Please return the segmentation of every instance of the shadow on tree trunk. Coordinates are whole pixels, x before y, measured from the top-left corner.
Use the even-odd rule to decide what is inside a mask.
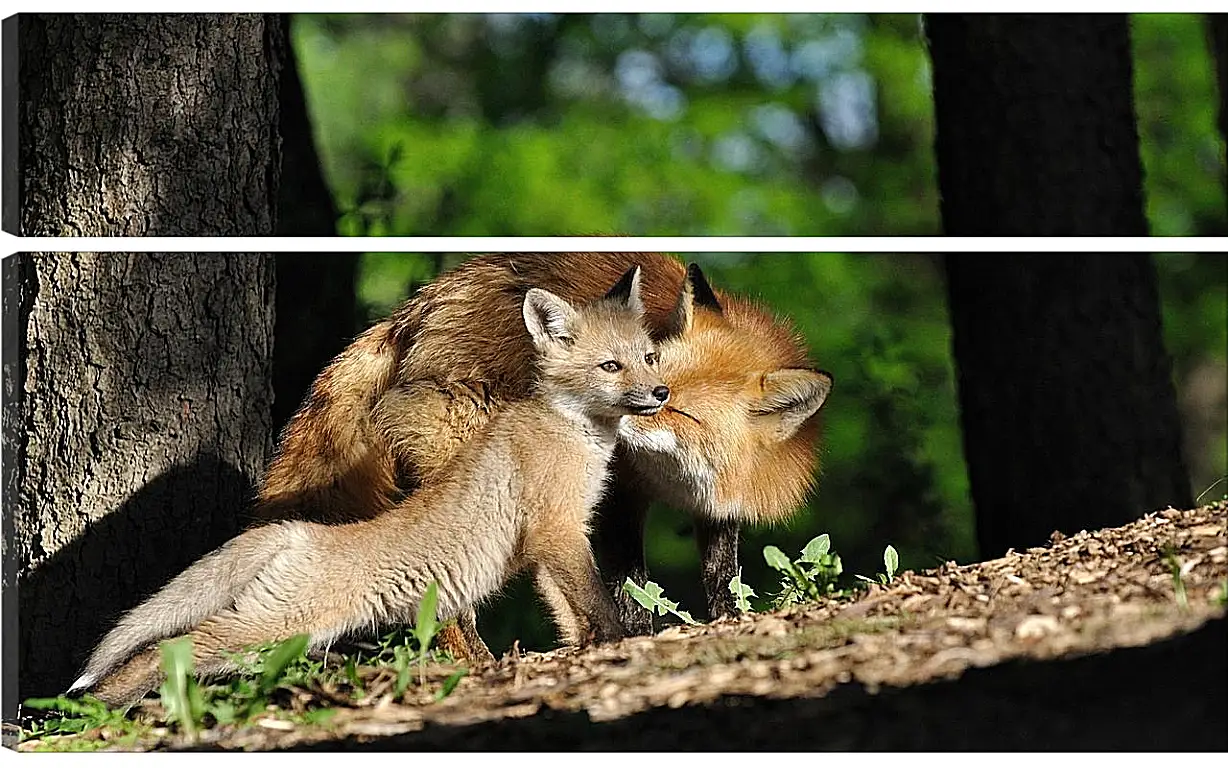
[[[3,639],[6,670],[3,709],[11,717],[20,701],[33,696],[55,695],[66,690],[97,641],[125,611],[129,610],[197,559],[237,533],[253,494],[249,477],[216,455],[205,452],[190,465],[173,468],[147,484],[114,511],[88,526],[84,533],[4,593]],[[206,508],[212,524],[186,514],[180,519],[171,518],[168,512]],[[6,548],[5,571],[10,572],[13,547]]]

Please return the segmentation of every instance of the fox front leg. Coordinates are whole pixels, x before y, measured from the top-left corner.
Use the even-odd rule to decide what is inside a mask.
[[[550,593],[561,595],[570,607],[575,619],[564,618],[560,628],[565,632],[583,630],[583,636],[579,638],[579,644],[612,642],[626,636],[615,605],[602,581],[586,536],[580,531],[556,531],[545,541],[532,543],[528,557],[538,570],[544,570],[546,583],[551,585],[547,590],[546,599],[550,600]]]
[[[703,587],[705,591],[710,619],[737,615],[736,599],[729,589],[729,584],[738,572],[738,547],[740,527],[737,521],[704,519],[698,518],[695,523],[695,531],[701,558]]]

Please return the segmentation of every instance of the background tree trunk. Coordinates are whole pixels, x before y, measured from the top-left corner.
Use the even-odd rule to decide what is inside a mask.
[[[936,149],[943,227],[947,235],[1146,235],[1137,129],[1133,109],[1131,50],[1127,17],[1120,14],[1070,15],[943,14],[924,17],[932,60],[936,124]]]
[[[1228,195],[1228,14],[1207,14],[1207,26],[1211,41],[1211,49],[1214,63],[1219,96],[1218,113],[1218,124],[1224,145],[1226,174],[1224,179],[1226,195]]]
[[[1043,544],[1054,529],[1067,533],[1122,524],[1170,504],[1183,509],[1192,506],[1189,480],[1182,461],[1179,421],[1169,359],[1164,349],[1154,266],[1147,255],[949,255],[946,263],[961,416],[981,557],[989,560],[1008,549]]]
[[[18,19],[19,156],[20,234],[30,236],[182,235],[187,236],[266,235],[274,233],[279,168],[278,91],[284,37],[279,16],[243,15],[23,14]]]
[[[277,255],[277,319],[275,331],[273,378],[274,389],[273,428],[278,433],[297,409],[315,376],[350,341],[356,330],[355,288],[357,256],[353,254],[321,253],[289,253]],[[277,234],[289,236],[336,236],[337,212],[321,169],[296,60],[289,35],[292,17],[284,15],[282,26],[286,59],[280,83],[280,130],[283,156],[282,181],[279,188]]]
[[[7,674],[6,709],[11,713],[17,698],[61,692],[108,624],[199,556],[235,534],[271,445],[269,425],[273,278],[272,259],[259,255],[214,256],[187,254],[43,254],[8,257],[4,264],[5,332],[4,349],[5,620]]]

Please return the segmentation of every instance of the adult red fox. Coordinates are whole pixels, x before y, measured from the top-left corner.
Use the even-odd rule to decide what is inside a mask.
[[[252,528],[196,562],[147,601],[130,611],[100,643],[73,689],[90,689],[102,700],[117,706],[134,702],[160,683],[158,641],[180,634],[191,638],[196,671],[204,676],[234,669],[234,657],[249,647],[304,633],[317,649],[346,634],[411,621],[430,583],[437,583],[440,616],[472,615],[472,605],[500,589],[512,573],[532,569],[569,642],[608,641],[624,636],[615,605],[599,576],[588,539],[589,520],[604,491],[621,424],[658,413],[671,396],[657,371],[657,347],[642,324],[638,268],[632,268],[604,299],[575,308],[550,292],[533,287],[522,297],[522,316],[538,372],[530,397],[506,404],[430,483],[382,514],[345,525],[283,520]]]
[[[597,543],[603,574],[618,603],[623,625],[635,633],[651,632],[651,617],[627,598],[619,587],[627,577],[646,579],[643,545],[644,514],[652,500],[661,500],[694,515],[709,613],[713,618],[736,610],[728,584],[736,573],[739,525],[779,521],[797,510],[815,479],[817,427],[815,416],[832,387],[831,375],[813,368],[802,343],[790,326],[747,300],[712,291],[699,268],[661,254],[601,253],[536,254],[502,253],[474,257],[430,283],[387,318],[367,330],[325,368],[282,435],[277,454],[263,481],[256,514],[263,519],[289,518],[332,521],[370,518],[391,507],[404,493],[430,486],[442,467],[496,411],[529,395],[536,375],[533,347],[520,322],[520,305],[529,287],[542,287],[574,303],[594,300],[630,266],[641,265],[647,325],[659,339],[674,327],[680,331],[659,369],[672,392],[670,403],[654,417],[634,419],[616,454],[614,476],[600,508]],[[480,642],[472,627],[460,622],[471,647]],[[455,649],[464,642],[451,630],[444,642]]]

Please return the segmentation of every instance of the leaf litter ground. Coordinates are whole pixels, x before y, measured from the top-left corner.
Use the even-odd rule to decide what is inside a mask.
[[[456,683],[457,665],[430,665],[424,683],[395,696],[396,672],[386,668],[358,668],[362,693],[332,684],[283,690],[277,702],[284,711],[302,713],[325,706],[335,711],[324,723],[309,724],[270,717],[201,732],[194,743],[165,728],[154,728],[122,749],[695,749],[1224,748],[1224,586],[1228,573],[1228,502],[1186,511],[1164,510],[1119,528],[1054,537],[1050,545],[975,564],[901,573],[889,586],[872,585],[855,600],[829,600],[697,626],[683,626],[597,648],[519,654],[476,668]],[[157,718],[158,705],[145,703],[145,717]],[[456,684],[453,693],[437,701],[444,684]],[[30,740],[20,750],[51,746]]]

